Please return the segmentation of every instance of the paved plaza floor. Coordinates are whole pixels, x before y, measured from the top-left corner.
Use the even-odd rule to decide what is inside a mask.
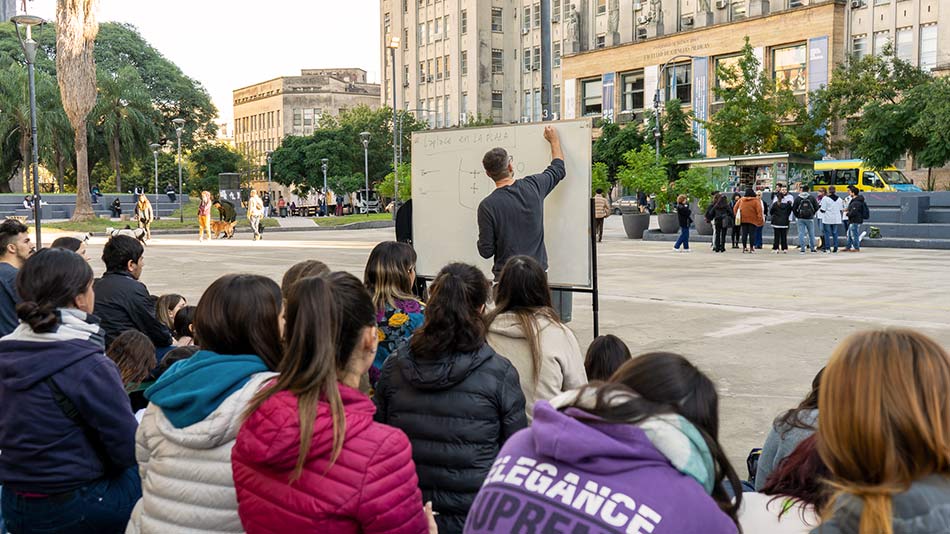
[[[797,404],[807,392],[813,376],[825,364],[836,344],[850,333],[873,327],[907,327],[921,330],[950,348],[950,251],[871,249],[861,253],[772,255],[769,249],[751,256],[732,249],[725,254],[712,254],[707,244],[698,244],[690,254],[672,253],[670,244],[625,239],[619,216],[607,220],[604,240],[600,245],[600,331],[623,337],[633,352],[668,351],[683,353],[715,379],[721,395],[721,439],[740,476],[745,476],[744,458],[751,447],[761,446],[774,415]],[[370,250],[377,242],[394,238],[392,229],[377,230],[268,233],[262,242],[252,242],[246,233],[231,240],[199,243],[196,237],[157,235],[147,249],[143,280],[153,294],[178,292],[195,304],[204,288],[224,272],[260,273],[278,280],[294,262],[310,258],[322,260],[336,270],[349,270],[360,277]],[[584,350],[592,338],[591,299],[585,294],[575,296],[573,328]],[[103,240],[97,237],[88,251],[97,274],[104,269],[99,257]]]

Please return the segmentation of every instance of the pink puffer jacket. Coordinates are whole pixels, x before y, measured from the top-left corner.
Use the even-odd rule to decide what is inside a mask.
[[[327,472],[332,446],[332,426],[328,403],[320,401],[307,463],[300,479],[292,485],[288,482],[298,456],[300,431],[296,397],[288,392],[278,393],[262,405],[242,426],[232,453],[232,464],[240,518],[248,534],[302,532],[351,533],[426,534],[428,530],[409,442],[404,432],[373,421],[375,407],[371,400],[357,390],[341,384],[339,389],[343,402],[346,420],[343,448],[334,465]]]

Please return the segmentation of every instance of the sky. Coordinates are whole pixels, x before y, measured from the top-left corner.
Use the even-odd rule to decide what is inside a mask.
[[[357,67],[367,71],[371,82],[379,82],[379,0],[165,0],[158,2],[143,0],[100,0],[99,20],[129,23],[137,28],[143,37],[162,54],[180,67],[185,74],[199,81],[209,91],[221,119],[232,124],[232,90],[284,75],[298,75],[301,68],[326,68]],[[27,10],[50,20],[55,18],[55,0],[30,0]]]

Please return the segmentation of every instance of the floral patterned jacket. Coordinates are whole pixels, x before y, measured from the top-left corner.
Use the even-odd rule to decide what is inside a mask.
[[[375,372],[371,372],[371,381],[375,382],[372,375],[377,375],[383,364],[390,354],[394,353],[401,344],[407,342],[413,332],[424,323],[424,305],[417,300],[395,300],[395,308],[388,305],[377,313],[377,320],[379,343],[373,366]]]

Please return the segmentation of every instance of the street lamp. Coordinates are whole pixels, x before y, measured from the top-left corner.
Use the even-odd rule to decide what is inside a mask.
[[[364,131],[359,134],[364,148],[364,170],[365,180],[364,203],[363,207],[365,214],[369,215],[369,196],[368,173],[368,150],[369,140],[372,135],[368,132]]]
[[[154,166],[154,183],[155,187],[154,192],[156,199],[156,207],[158,202],[159,189],[158,180],[158,172],[157,161],[158,151],[161,145],[154,143],[149,145],[153,152]]]
[[[324,181],[323,190],[324,195],[323,204],[323,213],[325,217],[329,216],[328,207],[328,187],[327,182],[328,158],[321,158],[321,166],[323,174]]]
[[[396,73],[396,51],[400,46],[400,37],[393,36],[390,40],[388,47],[390,49],[392,66],[392,91],[393,107],[392,111],[393,145],[393,159],[394,187],[393,218],[395,219],[396,212],[398,208],[398,175],[399,153],[398,141],[396,125],[397,116]]]
[[[23,14],[11,18],[16,30],[17,37],[24,53],[28,69],[28,78],[31,121],[33,202],[36,248],[42,248],[41,231],[41,199],[39,191],[38,168],[38,136],[34,64],[36,55],[36,43],[32,37],[32,27],[45,23],[44,19],[36,16]],[[20,26],[25,26],[25,40],[20,34]]]
[[[183,197],[182,176],[181,138],[183,131],[183,125],[185,124],[185,120],[181,118],[177,118],[172,121],[176,125],[177,147],[178,171],[178,202],[179,206],[180,222],[183,222],[182,197]]]
[[[266,151],[266,157],[268,172],[268,180],[267,189],[269,197],[271,196],[271,184],[272,178],[271,169],[272,157],[273,151]],[[273,198],[271,198],[271,202],[273,202]],[[269,206],[267,210],[270,210]]]
[[[660,93],[664,79],[666,78],[665,74],[667,67],[670,63],[680,59],[694,59],[694,56],[684,54],[680,54],[668,59],[659,69],[657,86],[654,98],[654,109],[655,117],[654,134],[656,157],[658,163],[660,159],[660,142],[661,138],[660,125]]]

